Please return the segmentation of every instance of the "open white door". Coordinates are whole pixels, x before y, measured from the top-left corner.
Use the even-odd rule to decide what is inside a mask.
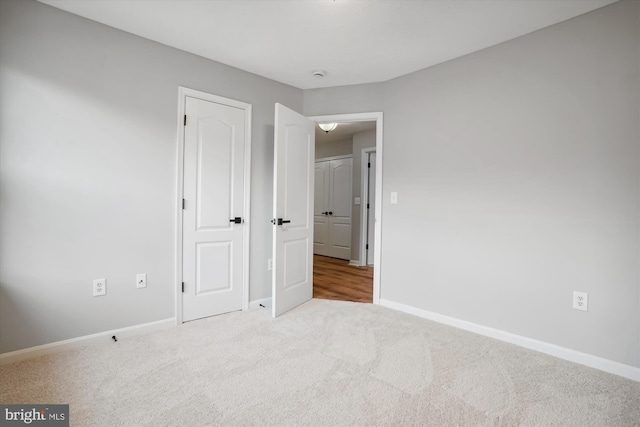
[[[315,141],[314,122],[280,104],[275,104],[274,170],[273,263],[272,288],[272,313],[274,317],[286,312],[312,298],[313,291],[313,204]]]

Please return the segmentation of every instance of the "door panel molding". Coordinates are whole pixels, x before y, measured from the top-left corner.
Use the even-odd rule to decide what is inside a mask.
[[[243,267],[243,283],[242,310],[249,310],[249,264],[251,219],[250,214],[251,150],[251,131],[252,109],[251,104],[219,96],[185,87],[179,86],[178,93],[176,158],[177,162],[176,167],[175,208],[176,215],[175,222],[175,239],[174,243],[175,251],[175,272],[174,276],[175,286],[175,321],[178,325],[183,323],[183,300],[182,285],[183,269],[182,265],[183,247],[183,228],[184,172],[184,150],[186,101],[187,97],[203,100],[244,110],[244,124],[245,142],[243,166],[244,171],[243,190],[243,212],[235,213],[231,216],[241,215],[244,221],[243,246],[242,250],[244,262]]]

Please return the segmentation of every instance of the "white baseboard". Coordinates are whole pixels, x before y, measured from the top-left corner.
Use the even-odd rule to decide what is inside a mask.
[[[461,329],[533,350],[620,376],[640,382],[640,368],[635,367],[563,347],[529,338],[462,320],[427,311],[381,298],[379,304],[386,307]]]
[[[98,333],[47,344],[10,352],[0,354],[0,365],[34,357],[95,344],[105,343],[111,340],[114,335],[119,339],[124,337],[136,335],[157,330],[165,329],[176,326],[176,318],[168,318],[161,320],[127,327]]]
[[[262,299],[259,299],[250,301],[249,306],[249,310],[257,309],[262,308],[271,308],[272,306],[272,298],[266,298]],[[261,305],[263,306],[265,307],[261,307]]]
[[[349,265],[352,266],[361,266],[361,264],[359,260],[350,260]]]

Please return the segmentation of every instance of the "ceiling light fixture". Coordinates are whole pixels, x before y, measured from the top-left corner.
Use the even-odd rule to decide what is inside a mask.
[[[312,72],[312,76],[318,79],[320,79],[324,77],[326,73],[326,71],[324,70],[316,70]]]
[[[321,129],[327,133],[334,130],[337,126],[337,123],[325,123],[317,125],[321,128]]]

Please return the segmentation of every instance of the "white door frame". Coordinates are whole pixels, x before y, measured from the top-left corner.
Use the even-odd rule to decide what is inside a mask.
[[[245,110],[245,135],[246,139],[244,165],[244,210],[242,214],[245,229],[243,241],[243,285],[242,310],[247,311],[249,306],[249,249],[251,222],[250,217],[251,141],[251,118],[252,108],[251,104],[226,98],[185,87],[179,86],[178,91],[177,142],[176,193],[175,208],[176,215],[175,230],[175,304],[176,324],[183,324],[182,298],[183,256],[183,232],[184,162],[184,136],[185,130],[184,123],[186,96],[233,107]]]
[[[361,195],[362,203],[361,201],[360,244],[360,266],[367,266],[366,246],[368,231],[368,214],[369,210],[365,207],[369,202],[369,197],[368,193],[369,187],[368,183],[370,168],[364,168],[365,160],[368,164],[368,158],[369,154],[376,151],[376,147],[362,148],[361,157]],[[374,237],[374,255],[376,250],[375,243],[376,241]],[[377,169],[376,171],[376,181],[377,179]],[[374,212],[374,217],[378,217],[377,216]],[[374,263],[376,262],[374,258]]]
[[[379,304],[381,283],[380,284],[381,270],[381,237],[382,215],[382,185],[383,171],[382,167],[383,149],[383,112],[370,112],[366,113],[339,114],[319,116],[312,116],[308,118],[319,123],[338,123],[362,121],[376,121],[376,200],[381,202],[375,204],[375,215],[374,258],[373,293],[373,304]]]

